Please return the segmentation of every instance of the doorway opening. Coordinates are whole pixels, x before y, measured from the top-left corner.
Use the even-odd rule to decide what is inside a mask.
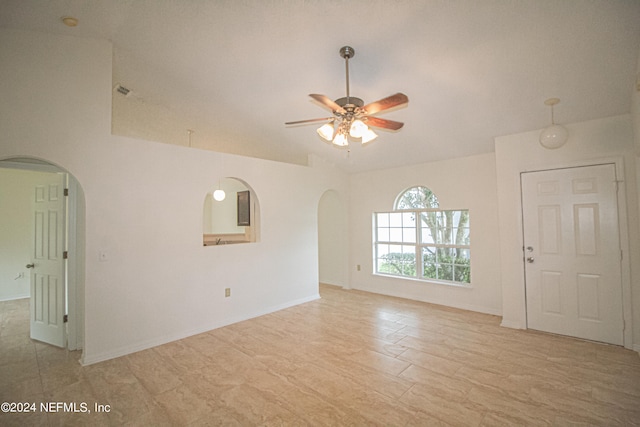
[[[260,207],[257,195],[250,185],[241,179],[230,177],[219,180],[212,191],[207,193],[203,205],[203,246],[215,246],[232,244],[253,243],[260,241]]]
[[[326,190],[318,202],[318,263],[319,283],[348,288],[348,252],[346,210],[344,203],[338,192],[334,190]]]
[[[84,248],[85,212],[84,194],[76,178],[63,168],[46,161],[29,157],[0,159],[0,192],[5,203],[0,208],[0,229],[3,235],[0,241],[0,272],[4,286],[0,294],[0,300],[9,301],[29,298],[29,324],[25,328],[32,339],[70,350],[81,350],[84,344],[84,274],[85,252]],[[45,210],[37,211],[36,207],[41,202],[49,203]]]

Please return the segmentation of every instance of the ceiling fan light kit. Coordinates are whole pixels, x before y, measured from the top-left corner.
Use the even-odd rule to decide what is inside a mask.
[[[555,124],[554,119],[554,112],[553,107],[559,103],[561,99],[555,98],[550,98],[544,101],[544,104],[551,107],[551,125],[543,130],[540,135],[539,140],[540,144],[545,148],[550,149],[556,149],[564,145],[568,138],[568,130],[562,125]]]
[[[374,117],[372,115],[395,107],[406,106],[408,102],[408,97],[402,93],[398,93],[366,105],[362,99],[350,96],[349,85],[349,68],[348,61],[355,55],[355,50],[349,46],[345,46],[340,49],[340,56],[345,59],[346,79],[346,97],[340,98],[334,101],[323,95],[317,94],[308,95],[333,113],[333,117],[288,122],[284,125],[294,125],[314,123],[326,121],[317,131],[320,137],[338,147],[348,147],[350,139],[359,139],[363,145],[377,138],[377,134],[370,128],[373,127],[396,131],[403,127],[404,123],[391,120]]]

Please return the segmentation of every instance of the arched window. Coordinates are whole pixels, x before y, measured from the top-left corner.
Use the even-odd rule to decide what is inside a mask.
[[[469,210],[439,210],[439,200],[429,188],[422,186],[416,186],[402,192],[396,199],[394,212],[378,212],[374,214],[375,273],[379,274],[413,278],[428,281],[447,282],[461,284],[470,284],[471,279],[470,268],[470,243]]]
[[[405,191],[396,199],[395,208],[396,210],[417,209],[439,208],[439,202],[436,196],[429,188],[422,186],[416,186]]]

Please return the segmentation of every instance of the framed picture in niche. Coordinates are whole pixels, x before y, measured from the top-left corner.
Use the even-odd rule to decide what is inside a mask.
[[[237,192],[237,226],[250,226],[250,190],[243,191]]]

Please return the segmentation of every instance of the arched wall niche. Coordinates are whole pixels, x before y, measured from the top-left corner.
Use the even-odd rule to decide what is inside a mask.
[[[233,177],[225,177],[215,183],[205,197],[203,205],[203,246],[215,246],[231,244],[252,243],[260,241],[260,211],[258,198],[251,186],[241,179]],[[213,193],[217,190],[224,190],[225,196],[223,200],[216,200]]]

